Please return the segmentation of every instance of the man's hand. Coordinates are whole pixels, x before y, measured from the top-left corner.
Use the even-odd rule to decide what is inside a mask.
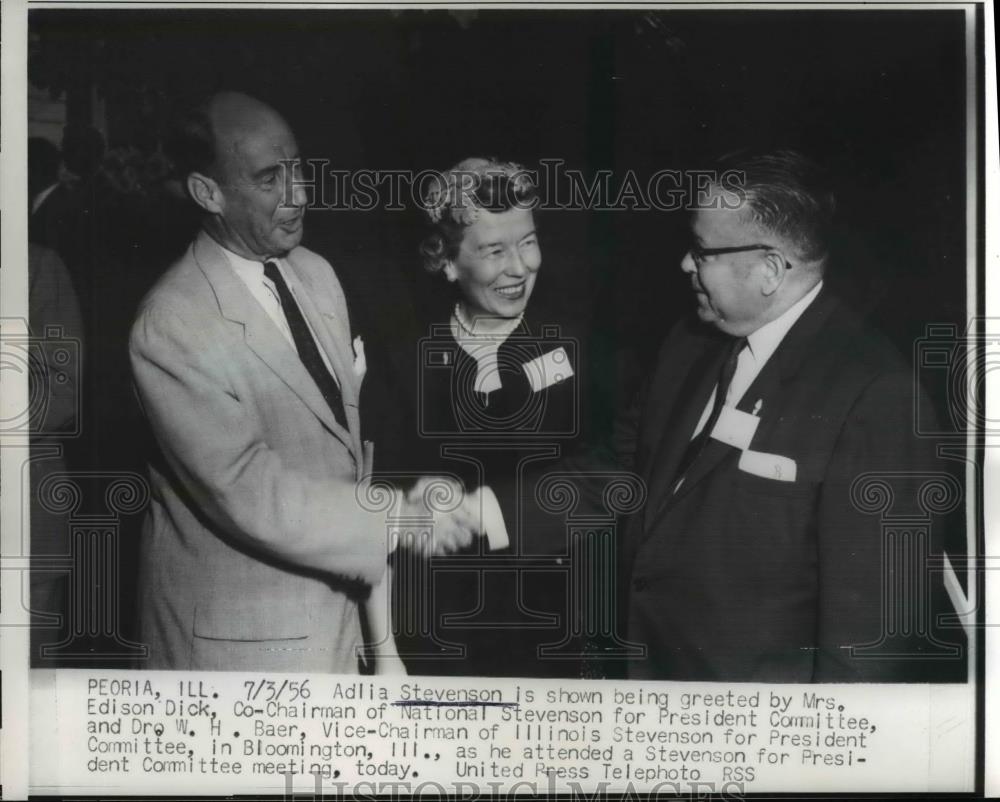
[[[401,501],[399,517],[427,521],[430,526],[430,538],[425,529],[418,524],[423,531],[415,531],[400,527],[399,544],[424,555],[442,555],[454,552],[469,545],[475,536],[483,532],[477,494],[466,494],[461,484],[456,480],[438,476],[421,478]]]

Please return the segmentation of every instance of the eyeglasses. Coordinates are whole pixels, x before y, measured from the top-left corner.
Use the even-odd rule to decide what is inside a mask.
[[[752,244],[739,246],[735,246],[712,248],[707,248],[701,247],[696,244],[691,244],[688,251],[697,266],[700,266],[708,257],[713,256],[736,253],[747,252],[758,250],[779,250],[773,246],[765,244]],[[785,266],[787,270],[793,266],[785,259]]]

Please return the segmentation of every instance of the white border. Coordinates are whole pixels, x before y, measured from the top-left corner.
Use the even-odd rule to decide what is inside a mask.
[[[1000,795],[1000,694],[1000,634],[996,627],[996,615],[989,612],[1000,602],[1000,507],[997,502],[998,478],[1000,471],[996,449],[998,438],[988,438],[984,460],[983,523],[985,529],[984,580],[984,602],[986,606],[985,653],[985,697],[984,701],[985,751],[984,792],[987,797]],[[985,60],[984,69],[984,113],[985,229],[985,284],[983,291],[987,321],[1000,310],[1000,284],[995,273],[1000,267],[1000,163],[998,123],[995,23],[995,8],[991,0],[984,7]],[[995,372],[986,376],[986,420],[1000,419],[1000,379]],[[985,333],[994,335],[1000,328],[999,322]]]
[[[0,5],[3,36],[0,94],[0,173],[2,177],[0,262],[0,319],[27,318],[27,135],[27,14],[25,0],[7,0]],[[29,651],[29,632],[26,626],[10,626],[12,616],[26,621],[20,598],[21,577],[10,570],[10,555],[21,555],[21,534],[30,522],[21,520],[20,492],[20,480],[24,450],[13,446],[5,439],[0,448],[0,543],[4,569],[0,578],[0,597],[5,625],[0,630],[0,669],[2,673],[2,698],[3,728],[0,732],[0,777],[5,798],[26,797],[28,784],[28,750],[26,734],[30,726],[28,657]],[[27,379],[16,382],[4,381],[0,393],[0,418],[8,420],[10,412],[27,408]],[[0,336],[8,334],[8,329],[1,329]]]
[[[0,174],[2,178],[2,237],[0,243],[0,316],[25,319],[27,306],[26,243],[23,232],[27,230],[26,122],[27,0],[5,0],[0,6],[3,35],[0,129]],[[1000,234],[995,223],[1000,220],[1000,158],[998,154],[997,93],[994,9],[992,0],[980,4],[963,2],[914,3],[914,10],[965,8],[969,25],[967,43],[968,66],[967,117],[970,123],[967,142],[970,200],[967,227],[969,310],[976,310],[976,259],[980,237],[975,189],[977,185],[976,111],[980,88],[975,85],[975,8],[984,5],[985,69],[984,172],[986,184],[985,279],[983,290],[987,319],[1000,310],[1000,280],[993,276],[1000,268]],[[0,731],[0,777],[6,799],[25,797],[28,786],[28,740],[19,724],[30,721],[27,657],[28,629],[8,626],[21,609],[19,581],[11,581],[13,562],[5,555],[0,595],[6,625],[0,631],[0,662],[4,729]],[[1000,749],[990,747],[1000,742],[1000,694],[997,690],[1000,636],[993,627],[987,627],[985,641],[986,674],[985,703],[985,795],[1000,795]],[[986,534],[985,573],[985,603],[1000,599],[1000,545],[997,541],[997,505],[992,492],[998,470],[995,452],[1000,440],[991,437],[984,462],[983,518]],[[22,450],[8,439],[0,450],[0,484],[7,489],[0,501],[3,555],[20,554],[22,524],[19,494],[9,490],[19,481]],[[613,9],[724,10],[904,10],[911,6],[905,3],[711,3],[695,2],[615,4]],[[501,10],[596,8],[609,5],[598,0],[569,4],[537,3],[415,3],[385,2],[316,4],[277,0],[269,5],[285,10],[333,8],[343,9],[482,8]],[[263,9],[261,5],[241,3],[125,2],[32,2],[32,9],[133,9],[142,7],[204,9]],[[0,394],[0,419],[26,406],[27,381],[5,381]],[[996,375],[987,375],[986,420],[1000,420]],[[970,603],[977,603],[975,580],[970,583]],[[975,520],[976,499],[970,498],[970,522]],[[987,326],[986,334],[1000,333],[1000,318],[995,326]],[[974,467],[968,467],[969,487],[975,487]],[[0,334],[10,334],[9,324]]]

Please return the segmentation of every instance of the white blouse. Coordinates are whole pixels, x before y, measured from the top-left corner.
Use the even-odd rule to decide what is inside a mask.
[[[498,365],[498,352],[501,345],[521,324],[523,313],[515,318],[506,318],[490,316],[476,316],[470,321],[460,304],[456,304],[450,323],[452,333],[456,341],[466,353],[476,361],[477,371],[474,388],[477,392],[488,394],[502,387]]]

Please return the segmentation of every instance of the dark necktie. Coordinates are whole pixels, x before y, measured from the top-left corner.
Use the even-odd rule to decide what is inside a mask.
[[[726,399],[727,393],[735,373],[740,353],[747,344],[746,338],[737,338],[732,341],[726,358],[722,365],[719,376],[712,410],[704,426],[690,442],[684,453],[677,471],[674,489],[680,487],[677,483],[687,472],[698,459],[708,442],[712,431],[717,423]]]
[[[336,381],[327,368],[317,345],[299,307],[291,293],[276,263],[268,260],[264,266],[264,274],[276,287],[283,312],[291,332],[294,343],[301,360],[316,384],[334,415],[338,423],[346,429],[348,428],[341,393]]]

